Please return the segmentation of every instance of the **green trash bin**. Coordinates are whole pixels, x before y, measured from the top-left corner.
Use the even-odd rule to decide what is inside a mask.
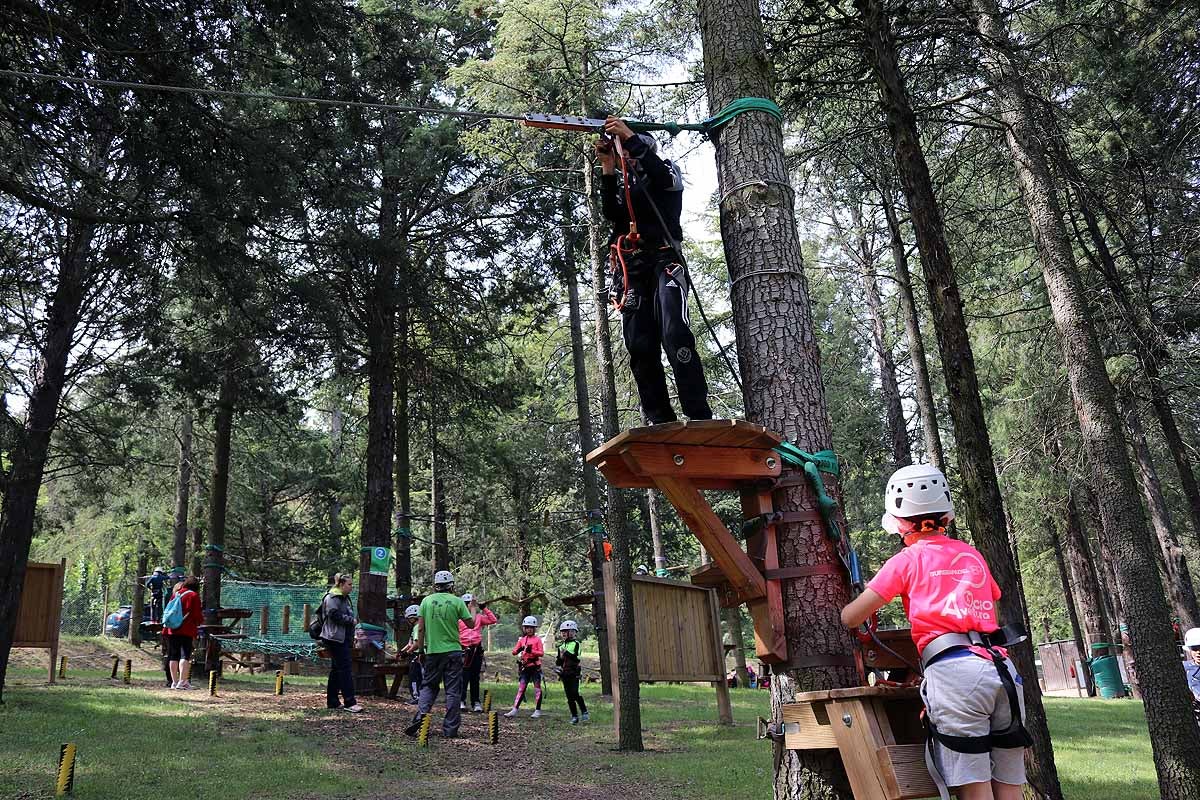
[[[1102,698],[1107,699],[1125,697],[1125,687],[1121,674],[1117,657],[1113,655],[1103,655],[1090,659],[1089,666],[1092,672],[1098,692]],[[1093,651],[1111,648],[1112,644],[1104,643],[1097,643],[1092,645]]]

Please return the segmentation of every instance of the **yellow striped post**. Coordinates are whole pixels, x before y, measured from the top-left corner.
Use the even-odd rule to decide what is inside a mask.
[[[209,672],[209,690],[210,696],[217,696],[217,689],[218,679],[216,670],[214,669]]]
[[[73,794],[73,786],[76,754],[76,745],[72,743],[65,743],[60,746],[60,756],[56,784],[56,796],[61,796]]]
[[[58,675],[58,679],[65,679],[66,675],[66,670],[68,661],[68,657],[65,655],[60,656],[60,661]]]
[[[498,713],[491,710],[488,714],[488,740],[490,744],[494,745],[498,744],[499,738],[499,730]]]
[[[275,695],[280,697],[283,693],[284,676],[283,670],[277,670],[275,674]]]
[[[418,735],[418,744],[422,747],[428,747],[428,743],[432,719],[432,714],[426,714],[423,720]]]
[[[113,655],[112,658],[113,661],[111,674],[110,679],[116,679],[120,663],[120,659],[118,655]]]
[[[123,682],[127,685],[131,684],[132,663],[132,659],[126,659],[125,662],[123,677]]]
[[[490,688],[489,690],[485,690],[484,696],[483,707],[484,712],[491,712],[492,708],[492,696]]]

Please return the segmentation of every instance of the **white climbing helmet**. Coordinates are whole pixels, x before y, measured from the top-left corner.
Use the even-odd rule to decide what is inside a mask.
[[[895,471],[889,479],[885,494],[885,511],[881,523],[884,529],[895,534],[900,533],[898,518],[907,518],[933,514],[944,514],[947,522],[954,519],[955,515],[948,482],[943,473],[934,466],[921,464],[903,467]]]
[[[474,595],[470,593],[466,593],[461,596],[462,602],[470,604],[474,599]]]
[[[522,621],[522,627],[532,627],[537,628],[539,625],[538,619],[534,616],[526,616]]]
[[[434,585],[446,585],[455,583],[453,574],[446,570],[440,570],[435,573],[432,581]]]
[[[579,628],[577,623],[571,620],[567,620],[562,622],[559,628],[559,632],[566,631],[571,631],[578,632]]]
[[[420,610],[418,605],[413,604],[408,606],[405,610],[404,615],[407,618],[414,617],[418,617]]]

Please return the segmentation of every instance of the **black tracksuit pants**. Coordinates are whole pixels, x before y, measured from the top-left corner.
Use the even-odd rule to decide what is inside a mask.
[[[707,400],[708,388],[689,322],[687,303],[689,287],[686,270],[674,260],[672,249],[666,247],[650,250],[642,249],[628,257],[629,285],[623,310],[623,336],[644,414],[651,425],[675,421],[676,416],[671,404],[661,357],[664,349],[673,371],[683,414],[694,420],[712,419],[712,413]]]

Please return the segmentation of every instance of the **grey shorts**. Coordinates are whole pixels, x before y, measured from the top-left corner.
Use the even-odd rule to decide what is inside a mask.
[[[1010,704],[1003,684],[992,661],[972,655],[940,659],[925,670],[921,691],[928,717],[943,734],[954,736],[980,736],[1007,728],[1011,721]],[[961,753],[934,742],[934,760],[946,784],[951,787],[974,783],[997,781],[1005,784],[1020,785],[1025,783],[1024,748],[996,748],[987,753]],[[1021,717],[1024,718],[1024,699],[1019,677],[1013,663],[1006,659],[1005,664],[1017,683]]]

